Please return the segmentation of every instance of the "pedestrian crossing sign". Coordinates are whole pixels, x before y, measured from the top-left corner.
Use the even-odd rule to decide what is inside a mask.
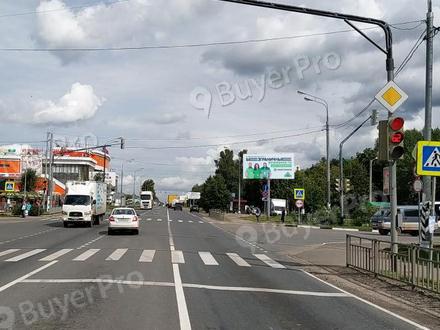
[[[440,176],[440,141],[419,141],[417,145],[417,174],[427,176]]]
[[[298,188],[294,189],[294,199],[297,200],[304,200],[305,198],[305,189],[303,188]]]
[[[5,191],[7,192],[11,192],[15,191],[15,182],[5,182]]]

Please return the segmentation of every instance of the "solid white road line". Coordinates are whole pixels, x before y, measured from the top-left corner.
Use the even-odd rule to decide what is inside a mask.
[[[256,257],[268,265],[273,268],[281,269],[285,269],[286,267],[272,259],[267,256],[268,255],[262,254],[254,254],[255,258]]]
[[[218,265],[218,263],[215,259],[210,252],[198,252],[200,257],[205,265]]]
[[[18,283],[21,282],[31,276],[51,266],[56,263],[57,263],[57,261],[53,261],[33,271],[6,284],[1,287],[0,288],[0,292],[1,292]]]
[[[95,254],[99,251],[101,250],[99,249],[89,249],[77,257],[72,260],[75,261],[84,261],[86,260]]]
[[[0,257],[3,256],[19,251],[21,249],[10,249],[0,252]]]
[[[385,313],[401,320],[418,328],[419,329],[425,330],[429,330],[429,328],[428,328],[408,319],[397,314],[382,307],[364,299],[359,297],[344,290],[332,284],[327,282],[308,272],[304,270],[301,270],[302,272],[319,281],[341,292],[346,294],[351,297],[356,299],[377,309]]]
[[[180,327],[181,330],[191,330],[191,325],[190,321],[183,288],[179,269],[179,265],[173,261],[173,257],[175,258],[177,255],[180,259],[179,253],[176,254],[176,252],[180,252],[182,260],[184,261],[183,257],[183,253],[180,251],[175,251],[175,248],[171,228],[170,222],[168,220],[167,224],[169,237],[170,249],[172,254],[173,268],[173,274],[175,289],[179,317]],[[168,208],[166,211],[167,215],[167,219],[170,220]]]
[[[141,255],[139,262],[152,262],[154,258],[155,252],[157,251],[153,250],[144,250]]]
[[[237,254],[235,253],[226,253],[227,256],[239,266],[246,267],[251,267],[249,263],[248,263],[242,258]]]
[[[17,256],[6,260],[8,262],[16,262],[32,256],[42,252],[46,250],[47,249],[36,249],[32,250]]]
[[[128,249],[126,248],[124,249],[116,249],[110,256],[105,259],[108,261],[117,261],[126,253]]]
[[[167,282],[141,281],[118,280],[108,279],[102,279],[96,278],[98,279],[27,279],[20,282],[23,283],[49,283],[53,284],[76,283],[107,283],[122,284],[136,286],[160,286],[173,287],[175,283]]]
[[[272,293],[276,293],[294,295],[301,295],[323,297],[351,297],[345,293],[314,292],[308,291],[283,290],[279,289],[259,288],[251,287],[239,287],[217,286],[210,285],[192,284],[183,284],[183,287],[196,288],[212,290],[227,291],[255,292]]]
[[[182,251],[171,251],[171,256],[173,265],[174,264],[181,263],[185,263],[184,256]]]
[[[177,300],[178,312],[179,312],[180,328],[182,330],[191,330],[191,326],[187,307],[181,279],[180,274],[179,268],[178,264],[173,264],[173,271],[175,287],[175,291]]]
[[[40,261],[51,261],[55,260],[60,257],[68,253],[74,249],[62,249],[52,254],[40,259]]]

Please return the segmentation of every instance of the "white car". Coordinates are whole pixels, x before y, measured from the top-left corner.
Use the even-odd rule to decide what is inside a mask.
[[[115,230],[122,229],[132,230],[136,235],[139,234],[139,221],[140,219],[133,208],[129,208],[123,207],[125,208],[114,208],[109,218],[108,227],[108,234],[111,235]]]

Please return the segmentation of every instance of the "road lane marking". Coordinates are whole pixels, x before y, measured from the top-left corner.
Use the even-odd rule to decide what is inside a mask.
[[[200,225],[201,224],[205,223],[203,221],[199,221]]]
[[[0,292],[1,292],[16,284],[21,282],[26,279],[47,268],[58,262],[59,261],[53,261],[39,268],[34,270],[29,273],[10,282],[0,287]]]
[[[52,254],[40,259],[39,261],[51,261],[55,260],[64,255],[68,253],[74,249],[62,249]]]
[[[219,265],[218,263],[215,259],[210,252],[198,252],[200,257],[205,265]]]
[[[345,297],[349,299],[350,295],[344,293],[336,292],[338,293],[321,292],[303,291],[291,290],[273,289],[267,288],[245,287],[240,287],[218,286],[211,285],[193,284],[185,284],[184,282],[183,287],[204,289],[211,290],[227,291],[250,292],[276,293],[282,294],[295,295],[315,296],[320,297]]]
[[[47,249],[36,249],[29,251],[20,255],[14,257],[6,260],[4,261],[11,262],[16,262],[32,256],[33,256],[46,250]]]
[[[418,328],[418,329],[429,330],[429,328],[428,328],[408,319],[397,314],[380,306],[373,303],[357,296],[334,285],[325,281],[310,273],[306,271],[301,269],[300,271],[301,271],[311,277],[318,281],[327,285],[341,292],[346,294],[350,297],[358,300],[383,312],[394,317],[414,326]]]
[[[263,254],[255,254],[253,255],[262,261],[266,264],[273,268],[281,269],[285,269],[286,267],[283,265],[268,257],[267,255]]]
[[[99,249],[90,249],[84,252],[80,255],[77,257],[72,260],[74,261],[84,261],[86,260],[95,254],[99,251],[101,250]]]
[[[242,258],[237,254],[235,253],[226,253],[227,256],[239,266],[246,267],[251,267],[249,263],[248,263]]]
[[[19,251],[21,249],[10,249],[0,252],[0,257],[3,256]]]
[[[179,223],[182,223],[184,221],[182,220],[178,220]]]
[[[191,220],[187,221],[190,223],[193,223],[193,221]]]
[[[27,238],[28,238],[43,234],[56,230],[58,230],[61,228],[53,228],[51,229],[50,229],[42,231],[32,234],[31,234],[24,236],[19,237],[12,239],[10,239],[6,241],[1,241],[0,244],[4,244]]]
[[[168,282],[141,281],[118,280],[112,279],[102,279],[98,278],[96,279],[26,279],[21,281],[21,283],[43,283],[54,284],[77,283],[104,283],[119,284],[123,284],[133,286],[157,286],[174,287],[174,283]]]
[[[149,221],[153,220],[150,218],[145,219],[148,221]]]
[[[110,256],[105,259],[108,261],[116,261],[120,260],[122,256],[126,253],[128,249],[126,248],[122,249],[116,249]]]
[[[159,218],[159,219],[156,220],[159,222],[161,222],[163,220]]]
[[[154,258],[156,250],[144,250],[143,251],[139,260],[139,262],[152,262]]]
[[[176,296],[179,315],[180,325],[180,330],[191,330],[191,325],[190,321],[185,297],[182,283],[178,264],[173,264],[173,273],[174,277],[175,289]]]
[[[171,251],[171,256],[173,265],[174,264],[181,263],[185,263],[184,256],[182,251]]]
[[[81,249],[88,246],[89,245],[107,236],[102,236],[104,235],[100,236],[84,244],[77,248],[77,249]]]
[[[177,305],[178,306],[178,310],[180,326],[180,330],[191,330],[191,325],[190,321],[184,292],[181,279],[179,268],[179,264],[173,262],[173,274]],[[172,260],[174,255],[176,257],[176,252],[180,252],[182,260],[184,261],[183,257],[183,253],[180,251],[175,251],[175,249],[171,227],[170,222],[168,220],[167,224],[169,238],[170,248],[172,255]],[[167,219],[170,220],[168,208],[166,211]],[[177,255],[180,259],[179,253]]]

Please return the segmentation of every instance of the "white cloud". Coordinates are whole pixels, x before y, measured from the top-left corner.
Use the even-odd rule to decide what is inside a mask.
[[[126,175],[128,176],[124,176],[123,179],[123,183],[124,187],[126,185],[132,185],[134,181],[134,177],[131,175]]]
[[[182,113],[164,113],[159,117],[155,119],[154,118],[154,123],[163,125],[172,124],[184,121],[186,117],[186,115]]]
[[[167,177],[163,178],[158,181],[158,188],[164,190],[186,190],[190,191],[192,187],[196,182],[193,181],[182,177],[176,176],[172,176],[174,177]]]
[[[89,85],[83,85],[79,83],[74,83],[68,93],[63,96],[56,102],[45,100],[38,101],[34,104],[35,108],[34,109],[33,122],[37,124],[65,124],[72,123],[91,118],[94,116],[104,100],[95,95],[93,87]]]

